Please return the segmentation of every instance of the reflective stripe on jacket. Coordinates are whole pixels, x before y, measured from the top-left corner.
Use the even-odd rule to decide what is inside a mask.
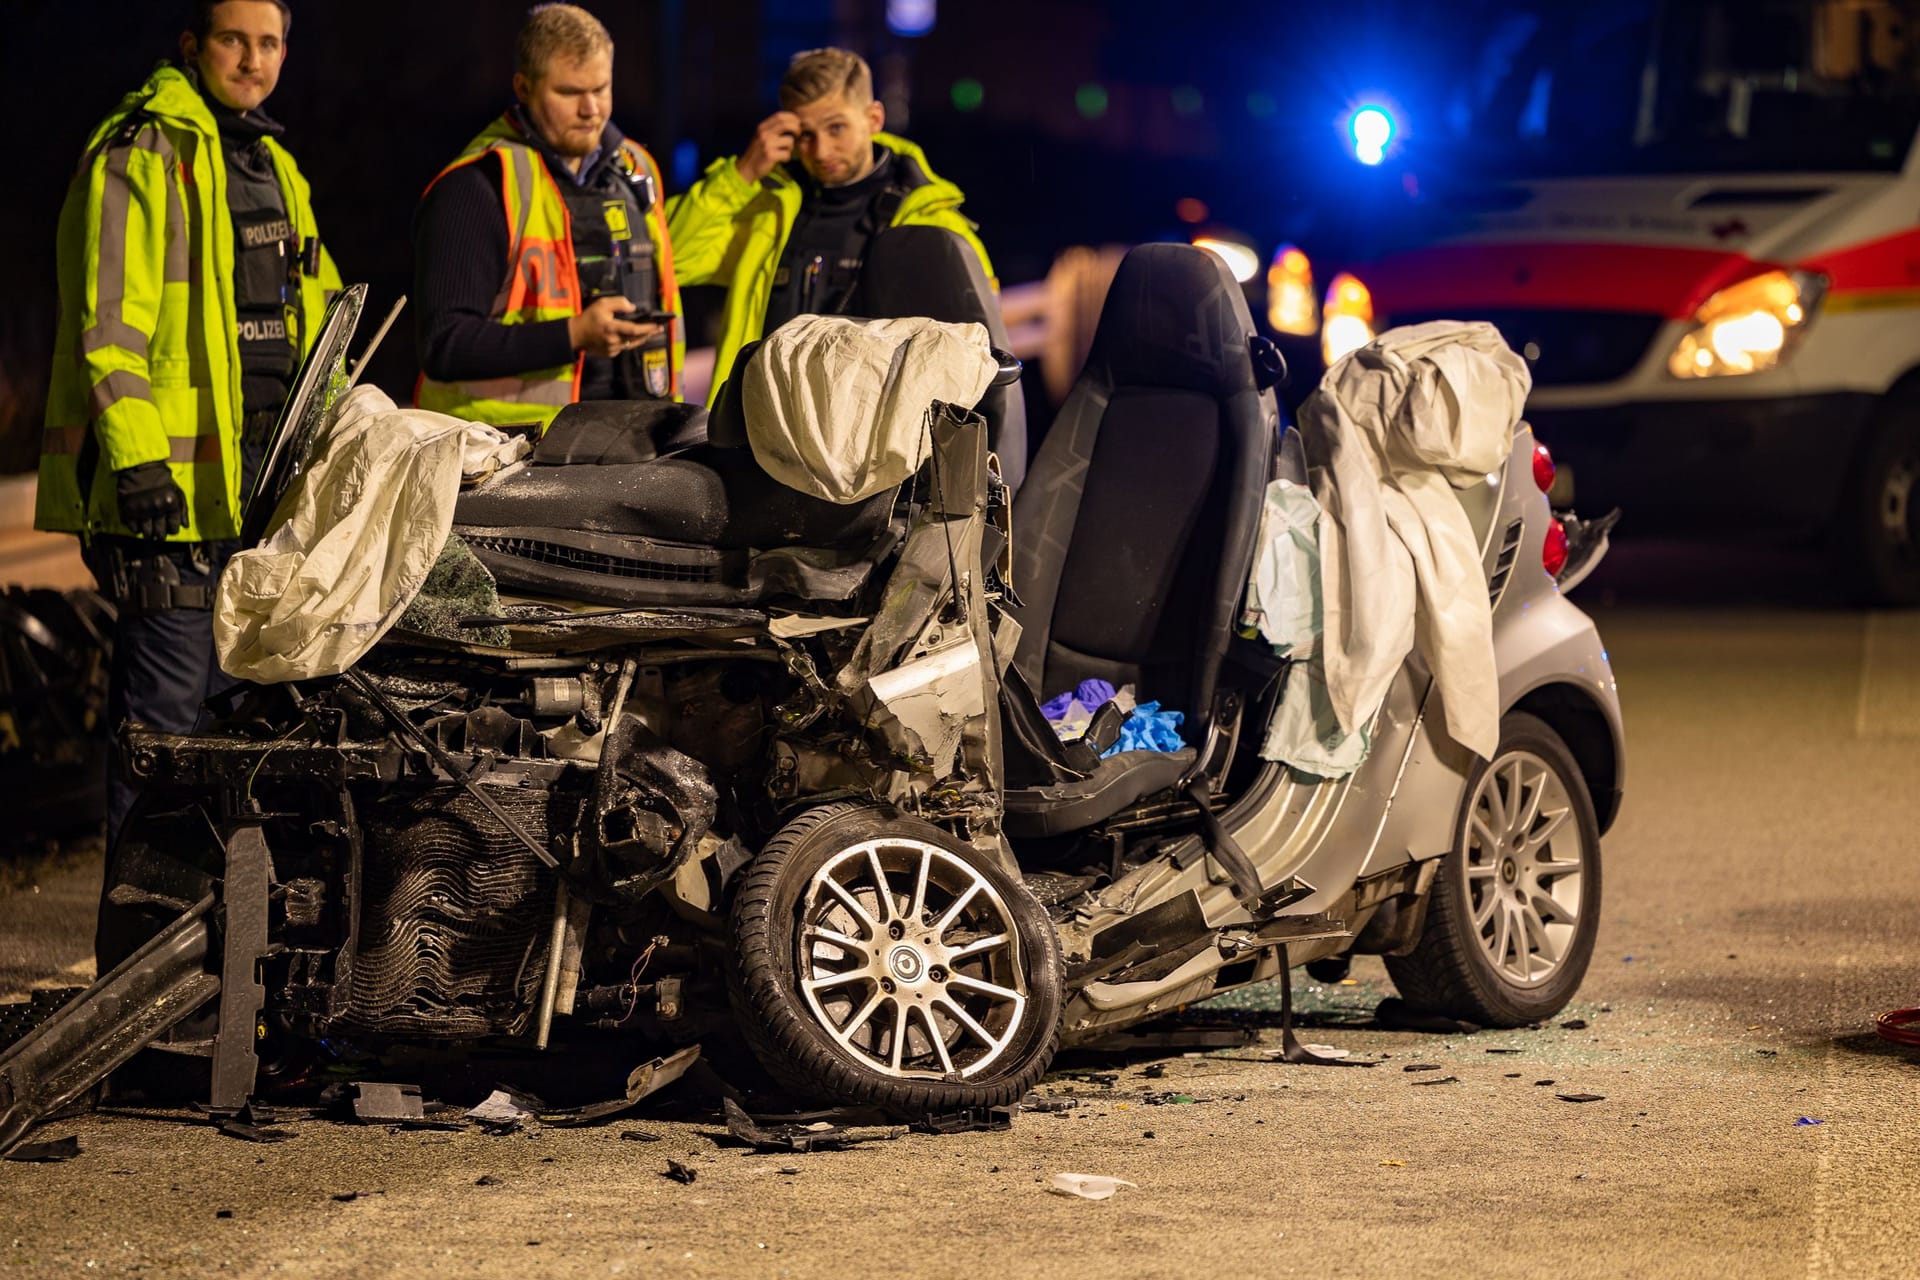
[[[490,316],[502,325],[534,323],[568,318],[583,311],[568,206],[541,152],[527,142],[504,113],[476,138],[434,180],[490,154],[499,157],[504,214],[510,237],[507,267]],[[569,364],[484,380],[444,382],[421,376],[414,401],[421,408],[497,425],[550,422],[563,406],[578,400],[583,358],[578,352]],[[646,225],[654,249],[660,309],[679,315],[679,298],[664,201],[657,198]],[[680,399],[680,371],[684,363],[684,324],[678,317],[673,323],[670,397]],[[620,143],[628,161],[652,175],[656,193],[662,189],[658,167],[645,149],[625,139]]]
[[[113,472],[139,464],[166,460],[186,497],[188,519],[174,541],[220,540],[238,537],[241,474],[241,377],[233,284],[235,252],[218,127],[205,101],[179,70],[163,65],[93,131],[62,208],[56,247],[60,305],[42,448],[35,526],[86,535],[129,533],[119,517]],[[304,351],[318,333],[328,294],[342,282],[324,249],[318,276],[301,275],[297,296],[288,300],[288,323]],[[308,185],[289,154],[271,137],[265,139],[297,244],[318,236]]]
[[[669,202],[669,220],[683,284],[719,284],[727,286],[709,401],[712,405],[741,348],[763,336],[764,322],[779,264],[801,206],[802,187],[779,166],[755,184],[743,180],[731,156],[715,161],[691,189]],[[973,248],[991,282],[993,268],[974,224],[960,211],[964,197],[957,185],[933,174],[920,147],[902,138],[882,132],[874,134],[874,142],[915,166],[928,181],[906,192],[888,225],[932,225],[954,231]]]

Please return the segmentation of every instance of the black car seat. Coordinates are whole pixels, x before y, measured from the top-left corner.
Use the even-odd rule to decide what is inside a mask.
[[[1047,835],[1083,828],[1183,779],[1204,733],[1252,559],[1263,492],[1275,463],[1280,423],[1272,376],[1240,287],[1218,256],[1190,245],[1154,244],[1133,249],[1119,268],[1101,315],[1087,363],[1040,447],[1013,510],[1015,614],[1024,628],[1014,662],[1025,685],[1044,699],[1096,676],[1185,714],[1186,751],[1126,752],[1105,758],[1084,779],[1054,772],[1039,785],[1009,789],[1005,825],[1012,836]],[[1050,771],[1012,758],[1023,735],[1009,731],[1009,784]],[[1031,712],[1022,707],[1007,719],[1032,724]],[[1020,696],[1020,682],[1009,681],[1009,697]]]
[[[844,506],[786,487],[760,467],[749,446],[737,393],[758,343],[742,350],[712,414],[655,401],[582,404],[555,420],[527,466],[460,495],[453,526],[506,589],[620,605],[741,605],[775,596],[810,595],[808,566],[831,570],[873,561],[890,546],[893,490]],[[698,443],[655,454],[696,426]],[[838,574],[832,598],[842,598],[851,579]],[[789,548],[805,549],[788,560],[766,554]]]
[[[701,442],[706,438],[707,411],[700,406],[667,400],[597,400],[572,403],[562,408],[539,437],[532,460],[543,465],[606,465],[644,462]]]
[[[979,323],[987,329],[992,347],[1003,352],[1010,347],[997,296],[978,257],[960,236],[941,227],[901,225],[881,232],[871,242],[846,314],[869,318],[921,316],[948,323]],[[1027,466],[1026,406],[1019,384],[991,386],[976,408],[987,421],[989,446],[1000,458],[1003,480],[1017,493]]]
[[[454,526],[504,588],[617,604],[735,605],[812,592],[811,583],[830,581],[839,600],[851,579],[843,573],[820,579],[812,568],[849,568],[875,559],[891,545],[892,490],[845,507],[786,487],[762,470],[750,450],[741,397],[746,371],[760,348],[755,342],[740,350],[710,412],[662,401],[592,402],[569,405],[551,422],[528,467],[461,496]],[[894,228],[874,238],[853,303],[867,319],[910,316],[984,324],[995,347],[1006,346],[996,300],[976,255],[956,234],[940,228]],[[1018,386],[995,382],[979,406],[1004,447],[1003,476],[1025,462],[1025,417]],[[764,553],[796,548],[791,558]]]

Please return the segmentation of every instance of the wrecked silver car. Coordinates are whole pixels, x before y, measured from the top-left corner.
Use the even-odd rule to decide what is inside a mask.
[[[575,406],[553,422],[530,458],[461,495],[452,526],[486,607],[449,595],[436,628],[402,622],[338,676],[248,687],[201,736],[127,731],[125,753],[147,792],[115,857],[100,981],[0,1057],[1,1144],[146,1047],[210,1059],[209,1105],[234,1109],[295,1063],[337,1048],[406,1041],[557,1048],[596,1033],[667,1045],[735,1027],[771,1076],[799,1094],[916,1116],[1018,1101],[1057,1052],[1303,963],[1380,953],[1408,1004],[1486,1025],[1523,1025],[1559,1010],[1581,982],[1599,918],[1601,837],[1619,805],[1623,748],[1618,705],[1600,638],[1543,565],[1556,525],[1523,428],[1502,465],[1456,494],[1473,532],[1498,668],[1498,746],[1483,760],[1447,735],[1426,661],[1409,654],[1365,724],[1365,756],[1336,778],[1265,759],[1265,735],[1295,664],[1247,628],[1243,611],[1270,484],[1313,480],[1300,433],[1282,428],[1272,387],[1282,374],[1219,260],[1190,246],[1149,245],[1120,267],[1086,368],[1011,504],[988,445],[1017,361],[979,408],[934,403],[926,414],[926,465],[884,493],[841,505],[780,485],[756,459],[740,393],[751,348],[693,446],[655,449],[698,413],[683,406]],[[1097,677],[1187,713],[1177,743],[1127,750],[1118,698],[1065,741],[1039,699]],[[282,424],[281,488],[340,374],[356,304],[335,314]],[[929,241],[919,280],[969,268]]]

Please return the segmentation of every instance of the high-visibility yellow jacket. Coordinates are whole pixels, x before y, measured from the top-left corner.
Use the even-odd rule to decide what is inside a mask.
[[[570,211],[540,149],[527,142],[505,113],[485,129],[434,180],[492,154],[501,164],[503,206],[510,239],[506,273],[490,314],[501,324],[526,324],[568,318],[583,311],[582,291],[575,259]],[[578,396],[584,359],[578,352],[570,364],[483,380],[446,383],[422,376],[415,390],[418,407],[496,425],[547,423]],[[661,310],[679,316],[680,304],[664,201],[657,200],[645,223],[653,247]],[[657,165],[645,149],[625,138],[621,143],[622,162],[652,175],[656,193],[663,190]],[[670,397],[680,399],[679,373],[684,363],[684,321],[673,321]]]
[[[709,402],[713,403],[741,348],[764,335],[764,322],[780,260],[802,204],[802,186],[779,165],[755,185],[742,179],[732,156],[711,164],[699,182],[669,203],[669,220],[682,285],[724,284],[726,292]],[[964,197],[957,185],[934,174],[917,144],[880,131],[873,142],[890,150],[903,166],[909,188],[889,220],[889,226],[935,225],[956,232],[972,247],[991,281],[993,268],[974,224],[960,211]]]
[[[204,99],[180,71],[160,67],[93,131],[63,206],[56,245],[60,304],[35,513],[37,527],[88,535],[129,533],[119,517],[113,472],[142,463],[166,460],[187,501],[187,519],[175,542],[237,538],[240,519],[242,397],[234,286],[235,248],[218,127]],[[288,326],[304,351],[318,335],[328,293],[341,287],[340,275],[323,249],[318,275],[303,275],[288,305]],[[298,245],[318,236],[308,186],[288,152],[270,137],[264,139]]]

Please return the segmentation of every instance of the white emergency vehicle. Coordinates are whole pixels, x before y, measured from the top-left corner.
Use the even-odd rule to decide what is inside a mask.
[[[1451,114],[1453,166],[1443,176],[1420,164],[1409,139],[1405,185],[1423,211],[1418,227],[1327,283],[1318,318],[1328,360],[1386,327],[1437,318],[1490,319],[1531,364],[1535,382],[1527,416],[1572,479],[1584,511],[1626,508],[1625,530],[1698,529],[1822,539],[1858,595],[1881,603],[1920,604],[1920,145],[1920,4],[1913,0],[1659,0],[1643,7],[1539,4],[1501,20]]]

